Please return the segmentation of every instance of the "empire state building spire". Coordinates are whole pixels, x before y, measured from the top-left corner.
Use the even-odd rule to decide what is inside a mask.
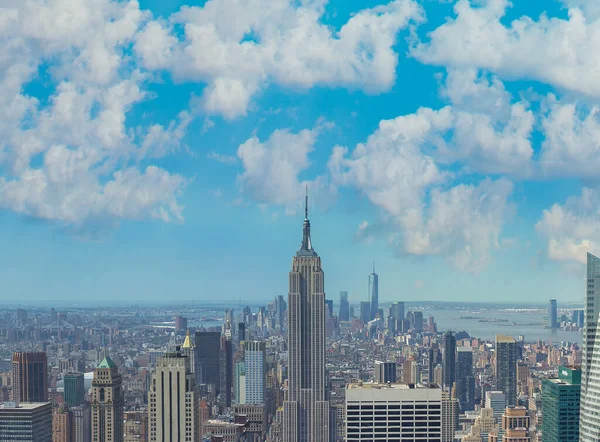
[[[303,235],[302,242],[300,248],[297,253],[297,256],[316,256],[316,253],[313,248],[310,235],[310,222],[308,218],[308,190],[306,186],[305,207],[305,218],[303,224]]]

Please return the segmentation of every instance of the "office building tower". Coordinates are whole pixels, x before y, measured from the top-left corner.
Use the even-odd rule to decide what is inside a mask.
[[[496,335],[496,389],[505,393],[507,406],[513,406],[516,404],[517,382],[516,372],[519,352],[519,348],[515,339],[511,337],[502,335]]]
[[[198,385],[202,384],[210,386],[212,392],[217,394],[220,387],[220,361],[221,333],[217,332],[195,332],[195,353],[196,357],[195,368],[195,373],[196,381]]]
[[[600,395],[600,335],[599,331],[600,299],[600,259],[588,252],[587,257],[587,282],[586,286],[584,331],[583,336],[581,400],[580,413],[580,442],[591,442],[600,440],[600,403],[598,399]]]
[[[179,333],[187,331],[187,318],[178,315],[176,316],[175,317],[175,330],[178,334]]]
[[[459,347],[457,350],[456,375],[456,396],[459,401],[460,410],[461,412],[470,411],[475,409],[475,380],[473,366],[473,352],[471,347]]]
[[[396,362],[388,362],[376,361],[374,367],[374,379],[376,383],[396,383],[397,379],[396,366]]]
[[[520,430],[522,429],[528,432],[530,425],[530,417],[525,407],[507,407],[504,412],[502,416],[502,429],[506,432],[510,430]]]
[[[350,317],[350,308],[348,298],[348,292],[346,291],[342,291],[340,292],[340,296],[339,317],[340,321],[349,321]]]
[[[284,433],[283,442],[327,442],[329,437],[329,403],[326,399],[325,382],[325,309],[324,275],[321,264],[321,259],[313,248],[310,233],[310,222],[308,218],[308,198],[306,204],[302,243],[293,259],[291,271],[289,275],[288,322],[288,388],[283,413],[284,423],[283,427]]]
[[[411,442],[415,441],[424,442],[440,442],[442,435],[442,392],[440,388],[432,385],[376,384],[349,384],[346,391],[346,441],[351,442],[394,441]]]
[[[287,309],[287,304],[284,299],[283,295],[278,295],[276,299],[276,309],[277,325],[282,326],[284,326],[285,322],[285,313]]]
[[[441,442],[454,442],[454,438],[457,428],[458,430],[459,414],[459,404],[457,399],[452,397],[449,392],[442,392],[442,403],[441,412],[442,410],[441,419],[442,423]]]
[[[24,402],[39,403],[48,401],[48,381],[47,360],[46,353],[42,352],[15,352],[12,356],[12,361],[13,379],[12,377],[13,399],[16,402]]]
[[[105,356],[103,360],[94,371],[91,389],[92,442],[123,442],[123,423],[124,401],[124,393],[122,385],[122,378],[117,366],[109,356]]]
[[[485,404],[485,408],[493,409],[493,414],[495,418],[497,423],[502,423],[502,416],[506,408],[506,396],[504,392],[498,391],[488,391],[486,393]]]
[[[581,385],[581,369],[573,367],[566,367],[560,366],[558,372],[558,379],[542,379],[542,407],[543,413],[542,426],[543,442],[579,442],[579,434],[580,399]]]
[[[456,366],[456,338],[451,331],[447,331],[444,335],[443,340],[443,352],[442,356],[443,360],[443,383],[444,389],[451,391],[455,382]]]
[[[238,327],[237,331],[238,337],[238,343],[242,342],[246,340],[246,325],[244,322],[240,322],[239,324],[238,322]]]
[[[370,312],[371,306],[369,302],[362,301],[360,304],[360,320],[365,324],[367,324],[370,320]]]
[[[375,267],[373,263],[373,270],[369,277],[369,288],[370,310],[370,320],[374,319],[377,315],[379,309],[379,305],[378,298],[379,300],[378,285],[378,276],[375,271]]]
[[[559,326],[557,316],[557,302],[555,299],[551,299],[550,301],[549,299],[548,312],[548,327],[551,328],[556,328]]]
[[[530,374],[529,366],[524,362],[517,362],[517,394],[528,395],[529,374]]]
[[[437,363],[437,348],[433,347],[428,348],[427,351],[427,356],[428,382],[431,382],[430,383],[434,382],[434,369]]]
[[[6,402],[0,406],[0,440],[8,442],[52,442],[52,425],[53,421],[52,412],[52,404],[48,402],[44,403],[28,403]]]
[[[220,386],[219,391],[221,404],[226,407],[231,407],[231,403],[233,383],[233,352],[232,341],[225,335],[221,337],[221,346],[219,354],[220,362],[220,376],[219,374]]]
[[[186,337],[181,347],[181,353],[188,357],[190,367],[190,371],[195,375],[195,358],[196,360],[195,352],[195,348],[193,339],[191,337],[189,329],[186,332]]]
[[[265,372],[266,356],[266,349],[265,342],[255,341],[245,342],[245,401],[241,404],[252,405],[265,404],[266,370]]]
[[[389,314],[398,322],[402,322],[405,318],[405,306],[404,302],[394,302],[390,307],[390,309]]]
[[[70,413],[63,408],[59,408],[53,413],[52,420],[52,442],[71,442],[72,438],[71,429],[72,431],[72,417]]]
[[[326,319],[333,317],[333,300],[327,300],[326,298],[325,302],[326,310]]]
[[[129,411],[124,413],[124,442],[143,442],[148,440],[148,412],[142,411]]]
[[[91,442],[91,407],[89,402],[83,402],[79,405],[74,407],[70,407],[70,412],[72,415],[73,428],[72,426],[72,442]]]
[[[70,407],[76,406],[80,404],[84,401],[85,397],[84,374],[76,372],[78,373],[69,373],[65,374],[63,378],[64,382],[64,400],[66,404]]]
[[[237,404],[246,404],[246,384],[245,361],[238,361],[235,366],[234,379],[234,392],[235,400]]]
[[[164,357],[159,358],[153,373],[148,396],[149,410],[148,408],[149,442],[163,442],[196,441],[200,436],[198,422],[198,398],[195,386],[194,376],[190,369],[189,358],[181,353],[178,346],[174,352],[166,353]]]

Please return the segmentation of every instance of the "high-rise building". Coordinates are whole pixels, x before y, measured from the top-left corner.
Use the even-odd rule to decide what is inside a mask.
[[[430,385],[378,384],[364,384],[360,383],[348,385],[346,392],[346,441],[350,442],[395,441],[410,442],[414,441],[425,442],[440,442],[442,435],[442,390],[437,386]]]
[[[405,306],[404,302],[395,302],[390,306],[389,311],[389,316],[390,316],[394,318],[396,322],[400,322],[404,320],[405,318]]]
[[[105,356],[103,360],[94,371],[91,389],[92,403],[91,401],[92,431],[92,442],[123,442],[123,428],[124,394],[122,384],[122,378],[117,366],[109,356]]]
[[[142,442],[148,440],[148,412],[144,411],[128,411],[124,413],[124,442]]]
[[[397,379],[396,366],[396,362],[390,362],[376,361],[374,367],[374,378],[376,383],[396,383]]]
[[[175,316],[175,330],[177,333],[184,332],[186,331],[188,326],[187,323],[188,323],[187,318],[186,318],[182,316],[179,315]]]
[[[379,300],[378,291],[378,276],[375,271],[375,267],[373,263],[373,270],[369,277],[369,287],[370,309],[370,320],[374,319],[377,315],[379,309],[379,305],[378,298]]]
[[[502,335],[496,335],[496,389],[505,393],[507,406],[513,406],[516,404],[517,390],[517,378],[516,374],[519,351],[518,345],[515,339],[511,337]]]
[[[59,408],[53,413],[52,420],[52,442],[71,442],[72,438],[72,417],[70,413],[63,408]]]
[[[0,406],[0,440],[10,442],[52,442],[52,425],[53,421],[52,412],[52,404],[48,402],[42,403],[26,403],[6,402]]]
[[[502,429],[504,433],[502,440],[504,442],[529,442],[529,429],[531,420],[527,410],[525,407],[507,407],[502,416]]]
[[[159,358],[153,372],[151,384],[148,395],[148,403],[149,441],[155,442],[199,441],[198,410],[198,397],[196,392],[194,375],[191,371],[188,357],[182,354],[178,347],[175,352],[166,353],[164,357]]]
[[[289,280],[288,317],[288,388],[283,413],[283,442],[327,442],[329,438],[329,403],[326,399],[325,382],[325,309],[324,275],[321,264],[321,259],[313,248],[311,240],[307,197],[306,204],[302,243],[293,260]]]
[[[224,334],[221,338],[221,346],[219,354],[220,362],[220,376],[219,374],[220,386],[219,391],[221,395],[221,404],[227,407],[231,407],[231,403],[233,384],[233,348],[231,339]]]
[[[362,301],[361,303],[360,301],[360,320],[365,324],[369,322],[370,320],[370,312],[371,306],[369,302]]]
[[[48,382],[47,359],[45,352],[15,352],[12,356],[12,361],[13,377],[12,381],[13,385],[13,400],[17,402],[26,402],[39,403],[48,401]]]
[[[186,333],[186,337],[181,347],[181,353],[187,357],[190,365],[190,371],[195,375],[195,361],[196,359],[194,342],[191,337],[189,328]]]
[[[326,312],[326,319],[331,318],[333,315],[333,300],[329,300],[327,299],[325,300]]]
[[[582,364],[582,374],[580,420],[580,442],[591,442],[600,440],[600,403],[598,399],[600,395],[600,327],[599,321],[600,311],[600,259],[588,252],[587,257],[587,277],[585,305]]]
[[[348,321],[350,318],[350,313],[348,297],[348,292],[346,291],[341,291],[340,294],[339,319],[341,321]]]
[[[246,340],[246,325],[244,322],[240,322],[239,324],[238,322],[238,330],[237,328],[238,334],[238,343]]]
[[[493,409],[493,414],[495,418],[497,423],[502,423],[502,416],[505,410],[506,406],[506,396],[504,392],[498,391],[489,391],[486,393],[485,404],[485,408]]]
[[[65,374],[63,378],[64,382],[64,400],[66,404],[70,407],[76,406],[80,404],[84,401],[85,397],[84,374],[76,372],[78,373],[69,373]]]
[[[210,386],[215,394],[220,387],[220,362],[221,332],[195,332],[195,353],[196,357],[195,368],[195,375],[197,384],[204,384]]]
[[[442,355],[443,361],[443,387],[449,391],[452,390],[456,374],[456,338],[451,331],[447,331],[444,335],[443,340],[443,351]]]
[[[548,312],[548,327],[551,328],[557,328],[558,326],[557,313],[557,303],[556,299],[551,299],[550,301],[549,299]]]
[[[245,342],[245,350],[244,354],[245,362],[244,366],[245,370],[245,401],[239,403],[249,405],[257,405],[265,403],[266,371],[265,372],[266,356],[266,349],[265,342],[255,341]]]
[[[72,433],[72,442],[91,442],[91,407],[89,402],[84,402],[77,406],[69,408],[72,415],[73,422]]]
[[[441,419],[442,423],[441,442],[454,442],[454,438],[457,428],[458,430],[459,414],[459,404],[457,399],[452,397],[451,396],[450,392],[442,392],[442,403],[441,412],[442,410]]]
[[[473,352],[471,347],[458,347],[457,350],[456,377],[456,396],[459,401],[459,404],[461,412],[475,410],[475,380],[473,366]]]
[[[542,408],[543,412],[542,427],[543,438],[544,442],[579,442],[579,434],[580,399],[581,383],[581,369],[573,367],[566,367],[560,366],[558,372],[558,378],[542,380]]]

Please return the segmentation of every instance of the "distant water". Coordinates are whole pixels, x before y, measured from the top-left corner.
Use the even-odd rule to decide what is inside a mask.
[[[538,340],[553,342],[574,342],[581,344],[583,335],[578,331],[572,331],[554,330],[545,328],[547,311],[543,309],[485,309],[467,308],[463,309],[455,308],[422,308],[425,322],[428,316],[434,316],[439,331],[449,330],[456,331],[466,331],[470,336],[487,340],[494,340],[496,334],[503,334],[516,337],[523,334],[526,341],[534,341]],[[559,317],[563,313],[559,312]],[[570,313],[566,313],[569,318]]]

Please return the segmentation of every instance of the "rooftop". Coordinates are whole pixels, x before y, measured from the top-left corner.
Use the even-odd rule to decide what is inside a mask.
[[[50,403],[47,402],[29,403],[24,402],[16,404],[15,402],[4,402],[1,406],[0,404],[0,409],[29,409],[29,410],[38,408],[46,405]]]
[[[375,383],[371,382],[367,383],[359,382],[357,383],[353,383],[348,385],[347,389],[391,389],[402,390],[425,389],[438,389],[441,387],[439,385],[434,383],[428,384],[406,384],[394,383],[396,384],[388,383]]]

